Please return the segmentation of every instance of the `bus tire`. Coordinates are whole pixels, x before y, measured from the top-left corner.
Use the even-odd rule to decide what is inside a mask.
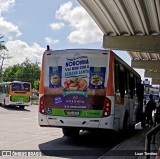
[[[4,101],[3,106],[6,107],[5,98]]]
[[[75,137],[79,135],[79,129],[75,128],[62,128],[63,135],[66,136],[71,137]]]
[[[128,117],[128,112],[125,112],[123,123],[123,131],[126,131],[128,127],[128,122],[129,118],[128,120],[129,115]]]

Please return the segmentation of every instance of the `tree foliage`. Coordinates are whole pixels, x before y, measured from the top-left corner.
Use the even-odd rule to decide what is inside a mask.
[[[35,83],[33,84],[35,89],[38,90],[39,90],[39,86],[40,80],[39,79],[33,82]]]
[[[2,80],[1,77],[3,69],[4,60],[7,59],[12,58],[8,56],[10,55],[6,54],[6,52],[4,52],[9,50],[7,48],[4,44],[4,40],[1,40],[5,37],[0,34],[0,82]]]
[[[26,59],[22,64],[18,64],[11,66],[10,66],[7,68],[5,70],[2,74],[3,81],[22,81],[31,82],[32,84],[32,86],[34,89],[35,81],[38,81],[40,77],[40,69],[39,64],[38,62],[32,63],[28,60],[30,59]]]
[[[2,39],[5,37],[0,34],[0,51],[5,50],[7,50],[6,46],[3,44],[4,42]]]
[[[7,67],[3,72],[3,64],[5,59],[8,59],[13,57],[8,57],[10,56],[3,51],[8,51],[6,46],[4,45],[4,41],[3,38],[5,37],[0,34],[0,82],[7,81],[22,81],[31,82],[33,88],[37,88],[39,87],[38,83],[40,75],[40,70],[39,63],[37,62],[33,63],[28,59],[27,59],[22,63]]]

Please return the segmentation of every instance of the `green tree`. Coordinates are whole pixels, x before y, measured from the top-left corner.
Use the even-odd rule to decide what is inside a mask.
[[[35,81],[34,82],[34,88],[37,90],[39,90],[39,86],[40,80],[39,79]]]
[[[5,59],[9,59],[10,58],[6,53],[5,51],[8,51],[7,47],[3,44],[4,42],[4,40],[1,40],[5,37],[0,34],[0,81],[4,81],[2,79],[2,74],[4,61]]]
[[[7,68],[5,70],[2,75],[3,79],[3,81],[15,81],[13,80],[22,81],[31,82],[32,84],[33,89],[35,87],[34,82],[39,80],[40,76],[40,70],[39,63],[37,62],[33,63],[28,60],[30,59],[26,59],[22,64],[18,64],[16,65],[10,66]]]

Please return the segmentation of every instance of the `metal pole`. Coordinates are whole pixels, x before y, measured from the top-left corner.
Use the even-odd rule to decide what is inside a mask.
[[[157,132],[160,131],[160,124],[157,125],[157,126],[152,129],[146,134],[145,141],[145,152],[150,153],[150,151],[151,139],[152,135],[156,135]],[[146,155],[145,157],[146,159],[150,159],[150,155]]]
[[[150,139],[151,141],[149,133],[146,134],[145,143],[145,152],[149,153],[150,151],[150,143],[151,145]],[[146,159],[150,159],[150,155],[146,155],[145,158]]]
[[[156,117],[156,113],[154,113],[154,127],[156,127],[156,119],[157,121]],[[155,144],[155,138],[156,134],[153,135],[152,144]]]

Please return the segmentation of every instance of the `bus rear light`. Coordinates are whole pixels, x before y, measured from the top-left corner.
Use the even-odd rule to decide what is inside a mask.
[[[108,108],[107,107],[105,111],[108,112],[109,112],[110,109]]]
[[[106,97],[105,100],[104,107],[103,116],[106,116],[104,117],[110,116],[111,112],[111,100],[110,99]]]
[[[41,114],[45,114],[45,108],[44,99],[44,95],[40,97],[39,107],[39,111]]]
[[[109,103],[106,103],[106,107],[109,107]]]

